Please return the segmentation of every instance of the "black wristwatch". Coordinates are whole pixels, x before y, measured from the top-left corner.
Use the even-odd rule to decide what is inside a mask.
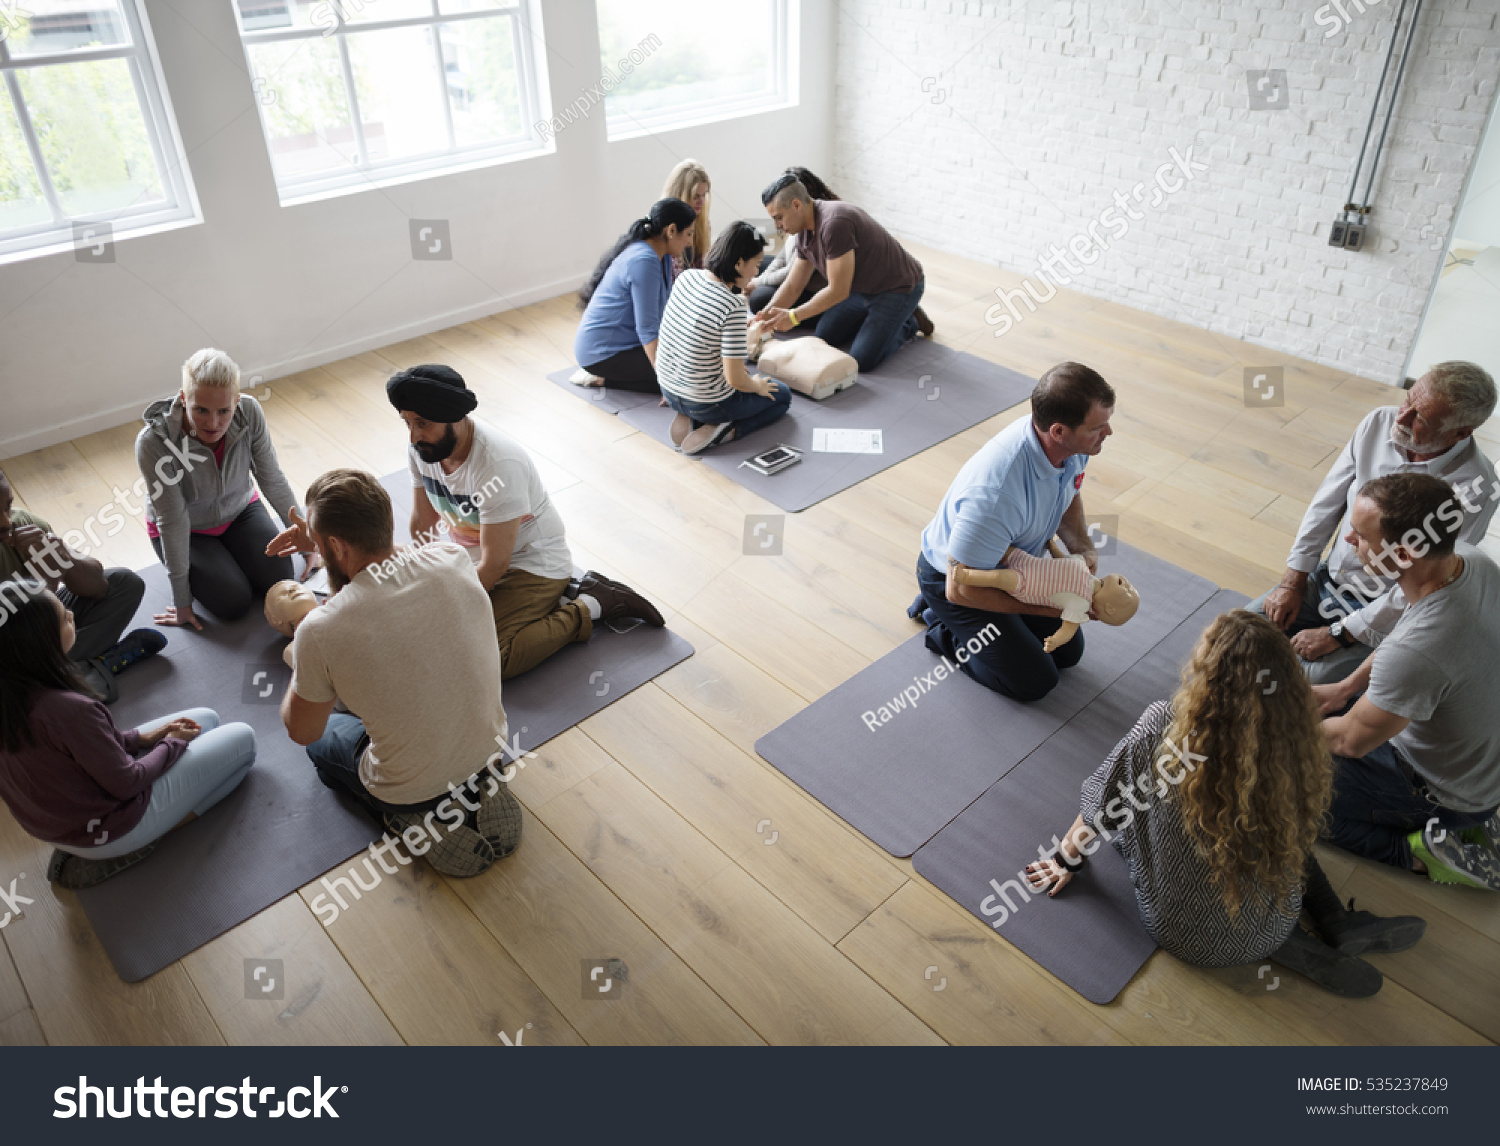
[[[1081,852],[1076,860],[1070,861],[1064,854],[1060,847],[1055,854],[1056,861],[1067,871],[1075,874],[1083,869],[1086,857]]]
[[[1353,636],[1347,633],[1344,621],[1340,619],[1332,623],[1329,628],[1330,635],[1344,648],[1349,648],[1358,642]]]

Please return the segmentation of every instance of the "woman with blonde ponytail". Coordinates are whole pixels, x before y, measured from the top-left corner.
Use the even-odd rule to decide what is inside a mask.
[[[691,158],[680,161],[670,172],[662,193],[664,198],[675,198],[688,204],[696,213],[690,245],[676,260],[676,271],[680,273],[688,269],[702,269],[711,246],[712,235],[709,217],[711,194],[711,182],[705,168],[697,161]]]
[[[1026,868],[1031,885],[1054,896],[1073,879],[1105,837],[1127,862],[1142,922],[1157,943],[1185,962],[1209,968],[1274,960],[1344,997],[1366,997],[1379,991],[1383,977],[1358,954],[1405,950],[1419,941],[1426,923],[1414,917],[1384,919],[1342,906],[1312,852],[1331,797],[1332,766],[1317,703],[1288,640],[1260,615],[1236,609],[1215,619],[1196,643],[1173,700],[1155,702],[1083,786],[1080,814],[1052,857]],[[1298,926],[1304,908],[1317,928],[1317,937]]]

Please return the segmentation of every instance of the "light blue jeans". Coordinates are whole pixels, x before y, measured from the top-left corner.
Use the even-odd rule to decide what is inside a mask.
[[[197,708],[176,712],[139,726],[141,733],[175,719],[187,718],[195,721],[204,729],[173,765],[153,783],[147,811],[137,825],[124,835],[96,846],[54,845],[64,852],[90,859],[111,859],[136,851],[166,834],[191,812],[202,815],[237,787],[248,773],[254,761],[256,749],[254,733],[249,724],[233,723],[221,727],[217,713],[208,708]]]

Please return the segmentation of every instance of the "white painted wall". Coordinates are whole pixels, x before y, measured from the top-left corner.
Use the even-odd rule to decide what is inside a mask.
[[[764,218],[758,191],[790,162],[825,168],[830,159],[834,60],[833,0],[803,0],[800,6],[800,107],[608,144],[602,106],[558,134],[555,154],[291,207],[280,207],[230,0],[148,0],[146,5],[205,220],[199,225],[116,243],[114,264],[81,264],[69,253],[0,266],[0,459],[136,419],[147,403],[176,389],[182,360],[201,345],[221,346],[250,374],[270,378],[574,289],[613,239],[657,198],[670,167],[688,155],[703,161],[714,182],[716,231],[737,217]],[[600,77],[592,0],[542,0],[551,106],[566,107]],[[450,219],[454,261],[413,261],[407,219]]]
[[[1374,194],[1376,240],[1360,253],[1328,248],[1328,226],[1345,201],[1397,4],[1343,0],[1348,26],[1321,0],[1087,2],[1083,0],[842,0],[839,8],[834,185],[900,234],[1029,275],[1052,243],[1063,248],[1139,182],[1149,185],[1174,146],[1210,168],[1129,225],[1072,283],[1075,289],[1389,383],[1401,378],[1500,76],[1500,0],[1427,0]],[[1246,69],[1285,69],[1291,101],[1285,110],[1250,110]]]

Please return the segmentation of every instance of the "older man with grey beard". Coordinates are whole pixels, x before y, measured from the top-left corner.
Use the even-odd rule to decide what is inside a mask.
[[[1474,431],[1490,417],[1496,406],[1496,387],[1490,375],[1475,363],[1451,361],[1435,365],[1412,386],[1401,406],[1378,407],[1364,418],[1328,473],[1305,514],[1280,584],[1246,607],[1261,613],[1288,634],[1313,684],[1340,682],[1354,672],[1399,620],[1406,603],[1394,579],[1366,572],[1347,536],[1355,497],[1368,481],[1394,473],[1435,475],[1454,487],[1466,517],[1456,539],[1472,545],[1484,537],[1500,498],[1495,469],[1473,438]],[[1336,537],[1332,551],[1323,559],[1329,540]]]

